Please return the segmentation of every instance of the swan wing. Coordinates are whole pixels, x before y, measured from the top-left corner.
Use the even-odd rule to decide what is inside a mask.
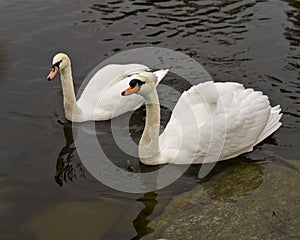
[[[183,92],[173,110],[170,120],[160,138],[160,146],[162,162],[172,162],[178,164],[188,164],[201,157],[198,156],[205,156],[207,147],[211,136],[210,130],[211,126],[211,114],[214,110],[219,96],[217,89],[212,81],[199,84],[190,88],[188,91]],[[228,90],[230,89],[241,88],[241,86],[233,83],[232,86],[227,86]]]
[[[162,161],[186,164],[192,163],[212,162],[223,160],[234,157],[244,152],[251,151],[253,147],[264,134],[268,128],[274,131],[280,126],[278,122],[280,118],[278,107],[273,108],[273,112],[277,114],[273,119],[273,125],[269,124],[270,120],[271,107],[267,96],[258,91],[251,89],[244,89],[243,85],[236,83],[219,83],[207,82],[196,85],[182,94],[174,109],[170,120],[164,131],[160,137],[160,146],[162,154]]]
[[[223,128],[224,138],[223,136],[224,142],[223,149],[219,160],[223,160],[235,157],[246,152],[252,151],[254,146],[277,129],[281,124],[279,121],[281,116],[278,109],[273,111],[267,96],[260,91],[255,91],[250,88],[240,91],[227,92],[219,98],[216,109],[213,115],[214,123],[218,132],[223,132],[219,129]],[[221,141],[216,134],[216,138],[215,141]],[[225,119],[225,124],[221,122]],[[273,115],[277,119],[273,119]],[[221,126],[225,126],[225,128]]]

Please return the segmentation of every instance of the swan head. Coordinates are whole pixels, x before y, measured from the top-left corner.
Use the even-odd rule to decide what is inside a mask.
[[[129,88],[128,88],[120,94],[123,96],[128,96],[135,93],[145,97],[152,93],[156,88],[157,81],[158,81],[157,77],[154,73],[150,72],[145,72],[132,79],[129,83]]]
[[[47,79],[50,81],[55,77],[58,72],[62,70],[68,66],[70,66],[70,62],[71,63],[69,58],[66,54],[62,53],[57,53],[53,58],[52,63],[52,67],[51,71],[48,75]]]

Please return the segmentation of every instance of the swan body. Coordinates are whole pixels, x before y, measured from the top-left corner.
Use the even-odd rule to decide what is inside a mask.
[[[111,119],[129,111],[137,109],[143,105],[144,101],[142,97],[137,95],[130,96],[130,98],[125,99],[121,97],[119,93],[129,84],[130,80],[136,77],[140,74],[150,70],[147,66],[140,64],[110,64],[102,68],[95,73],[85,87],[79,99],[76,101],[73,82],[70,57],[63,53],[59,53],[54,56],[52,70],[48,76],[48,80],[52,80],[58,72],[60,72],[64,101],[64,105],[65,115],[67,119],[74,122],[95,121],[102,121]],[[157,85],[162,80],[167,73],[168,69],[154,72],[158,79]]]
[[[122,95],[130,95],[134,93],[138,94],[144,97],[146,105],[146,124],[139,145],[139,155],[140,159],[144,164],[153,165],[169,163],[179,164],[202,163],[206,163],[229,159],[246,152],[252,151],[254,146],[266,138],[280,127],[281,110],[279,106],[271,107],[267,96],[263,95],[262,92],[251,89],[245,89],[242,84],[230,82],[222,83],[207,82],[196,85],[183,93],[179,99],[173,110],[170,120],[161,135],[159,137],[160,115],[160,108],[157,94],[155,86],[157,80],[156,76],[150,73],[147,73],[142,76],[137,77],[126,91],[122,92]],[[140,85],[139,89],[131,87],[136,83]]]

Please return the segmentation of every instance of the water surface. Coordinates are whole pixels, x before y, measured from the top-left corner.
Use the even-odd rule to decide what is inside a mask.
[[[62,2],[58,1],[11,0],[0,2],[0,89],[1,113],[0,206],[0,239],[65,239],[139,239],[155,230],[148,224],[162,212],[171,198],[201,183],[196,177],[200,166],[194,166],[182,177],[170,186],[154,193],[140,194],[127,194],[110,189],[97,181],[85,171],[76,152],[73,140],[71,124],[64,119],[61,87],[58,78],[49,84],[46,80],[53,55],[59,51],[67,52],[72,58],[75,86],[78,90],[84,78],[98,63],[119,52],[138,47],[157,46],[179,51],[192,57],[204,66],[216,81],[235,81],[262,91],[269,96],[272,105],[280,104],[284,114],[282,119],[283,125],[276,133],[256,147],[254,151],[239,158],[218,164],[212,173],[216,175],[225,167],[234,169],[247,161],[262,160],[267,164],[275,164],[285,168],[292,168],[287,159],[299,160],[299,130],[300,112],[299,108],[300,32],[300,2],[291,0],[257,1],[252,0],[234,1],[124,1],[120,0],[88,1],[67,0]],[[120,165],[126,166],[127,160],[123,158],[116,145],[111,140],[110,121],[97,124],[107,138],[107,151],[111,151]],[[144,113],[143,108],[136,112],[131,122],[132,131],[137,140],[143,128]],[[264,166],[257,162],[256,172],[260,171],[262,179],[250,186],[243,182],[245,195],[260,187],[264,177]],[[181,80],[171,73],[164,81],[168,84]],[[163,124],[168,121],[169,111],[162,109]],[[135,161],[134,165],[140,172],[149,170]]]

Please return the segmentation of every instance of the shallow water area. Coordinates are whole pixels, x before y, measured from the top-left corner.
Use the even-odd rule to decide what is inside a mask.
[[[299,181],[299,141],[300,103],[299,99],[300,61],[300,6],[298,1],[287,0],[257,1],[252,0],[234,1],[127,1],[120,0],[88,1],[68,0],[62,1],[11,0],[0,3],[0,69],[1,132],[0,163],[0,239],[139,239],[163,236],[177,239],[172,230],[175,226],[185,239],[194,239],[197,234],[197,228],[192,224],[193,233],[189,235],[184,225],[184,219],[194,219],[190,224],[197,223],[201,216],[188,211],[184,215],[180,211],[173,218],[178,220],[178,226],[168,218],[174,207],[182,208],[203,203],[208,209],[193,209],[202,212],[206,221],[207,239],[215,239],[208,232],[214,228],[209,223],[221,221],[222,214],[228,213],[224,221],[236,221],[243,213],[248,213],[247,221],[240,225],[231,225],[241,229],[239,239],[254,239],[266,233],[265,229],[271,229],[270,239],[299,239],[299,202],[297,192]],[[235,81],[264,92],[268,96],[273,106],[280,103],[283,113],[283,126],[251,152],[235,159],[218,163],[207,177],[201,181],[197,177],[200,166],[193,166],[178,180],[164,189],[144,194],[130,194],[113,190],[94,179],[84,168],[76,151],[71,123],[64,118],[61,85],[58,77],[50,83],[46,79],[53,55],[60,51],[68,53],[72,60],[75,89],[78,91],[86,75],[98,64],[114,54],[138,47],[161,47],[178,51],[191,57],[203,65],[215,81]],[[133,172],[147,172],[157,169],[138,164],[138,159],[124,155],[113,140],[111,133],[111,121],[96,123],[97,136],[105,151],[116,165]],[[134,113],[130,120],[130,133],[136,143],[143,129],[145,111],[143,107]],[[163,83],[182,92],[188,88],[177,74],[169,73]],[[221,226],[217,230],[219,239],[232,239],[232,235]],[[264,221],[256,236],[250,226],[258,227],[254,213]],[[162,108],[162,125],[166,124],[170,116],[170,110]],[[160,97],[173,103],[177,102],[177,97],[160,92]],[[269,198],[274,194],[279,197],[273,205]],[[226,212],[226,207],[235,211],[236,215]],[[181,200],[187,195],[191,202]],[[261,205],[253,203],[257,198]],[[248,206],[254,207],[249,213]],[[198,199],[195,194],[203,198]]]

